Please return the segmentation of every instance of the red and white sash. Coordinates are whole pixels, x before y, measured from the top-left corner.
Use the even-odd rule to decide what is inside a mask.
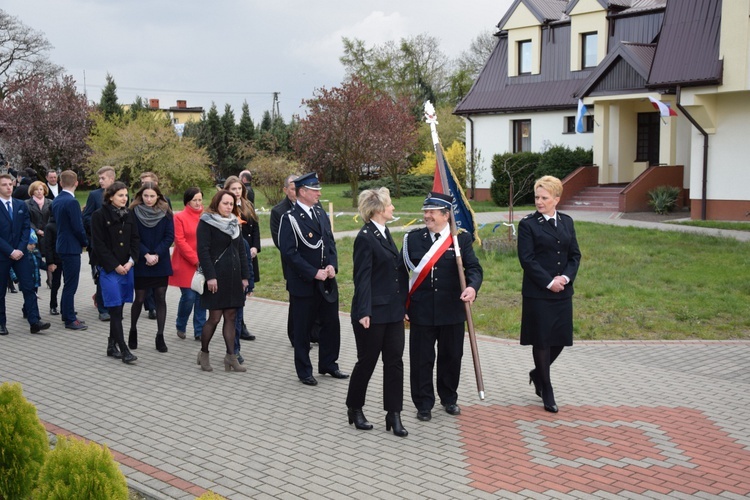
[[[408,308],[413,291],[417,289],[431,271],[434,265],[450,246],[453,239],[451,236],[439,239],[434,242],[428,251],[422,258],[419,263],[410,273],[409,288],[406,304]]]

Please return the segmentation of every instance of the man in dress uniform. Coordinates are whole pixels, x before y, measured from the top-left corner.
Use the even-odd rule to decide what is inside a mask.
[[[466,319],[464,302],[473,302],[482,283],[483,271],[472,247],[472,236],[466,232],[460,232],[457,236],[462,258],[467,287],[461,291],[456,260],[456,253],[449,223],[452,211],[452,196],[431,192],[425,200],[422,208],[425,228],[413,230],[405,235],[402,253],[405,265],[411,272],[407,305],[407,318],[410,322],[410,376],[412,400],[417,410],[417,419],[429,422],[435,401],[433,382],[433,368],[435,364],[435,346],[437,342],[437,393],[446,412],[452,415],[460,414],[457,398],[464,339],[464,323]]]
[[[326,213],[318,204],[321,189],[316,173],[309,173],[295,179],[296,203],[281,218],[278,236],[279,249],[284,263],[293,324],[293,339],[295,366],[300,381],[306,385],[318,385],[313,375],[309,353],[310,349],[310,333],[317,316],[322,326],[319,336],[318,374],[330,374],[333,378],[344,379],[350,376],[340,371],[337,363],[340,347],[340,324],[338,314],[338,289],[335,277],[338,270],[335,241]]]

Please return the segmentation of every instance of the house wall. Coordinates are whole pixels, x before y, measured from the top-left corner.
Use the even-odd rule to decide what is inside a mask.
[[[593,147],[593,133],[579,134],[563,134],[565,116],[575,116],[576,110],[572,110],[531,113],[520,113],[497,115],[476,115],[471,117],[474,123],[474,139],[477,147],[481,148],[482,165],[478,165],[479,170],[477,178],[477,198],[481,192],[488,192],[492,181],[492,170],[491,166],[494,155],[507,153],[512,150],[513,121],[531,119],[531,147],[533,152],[540,152],[550,146],[557,145],[565,145],[573,149],[577,147],[588,149]],[[471,151],[472,145],[468,143],[471,137],[471,124],[466,120],[467,151]]]
[[[750,0],[723,0],[722,5],[721,22],[720,59],[724,60],[721,91],[725,92],[730,91],[746,90],[750,89]]]
[[[750,156],[750,142],[747,138],[747,118],[750,114],[750,95],[746,92],[719,94],[716,100],[717,112],[716,134],[709,134],[707,193],[709,210],[707,215],[708,219],[739,220],[746,221],[750,220],[750,198],[747,187],[748,172],[747,161]],[[700,203],[702,194],[703,138],[694,128],[691,135],[691,157],[692,167],[690,177],[691,218],[700,218]]]
[[[537,26],[536,27],[520,28],[508,32],[508,76],[518,76],[519,55],[518,42],[527,40],[531,40],[532,48],[532,55],[531,74],[539,74],[541,66],[540,48],[541,46],[541,28]]]

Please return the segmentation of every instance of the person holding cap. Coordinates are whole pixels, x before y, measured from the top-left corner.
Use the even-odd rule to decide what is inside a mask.
[[[413,230],[405,235],[402,251],[402,256],[405,265],[411,272],[407,302],[407,320],[411,322],[409,339],[411,396],[420,421],[428,421],[432,419],[431,411],[435,402],[433,383],[433,368],[436,360],[435,347],[437,342],[437,392],[441,403],[447,413],[453,415],[460,414],[457,397],[464,340],[464,324],[466,317],[464,302],[473,302],[482,283],[483,270],[472,248],[472,236],[466,232],[461,232],[457,235],[467,286],[462,290],[460,285],[453,239],[451,233],[450,221],[453,200],[451,196],[432,191],[423,202],[423,219],[426,227]]]
[[[338,313],[338,289],[336,279],[338,268],[336,247],[332,230],[326,213],[318,204],[321,186],[315,173],[309,173],[295,179],[296,203],[281,218],[278,239],[280,251],[286,268],[287,289],[290,295],[290,306],[293,319],[293,339],[295,366],[298,377],[303,384],[313,386],[318,383],[313,374],[309,353],[310,347],[310,332],[316,317],[320,320],[322,327],[320,332],[318,374],[328,374],[337,379],[347,379],[349,375],[339,370],[338,361],[340,346],[340,325]]]

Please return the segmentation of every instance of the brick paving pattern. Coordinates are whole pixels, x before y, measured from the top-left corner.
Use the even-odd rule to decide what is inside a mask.
[[[44,335],[31,335],[20,313],[21,294],[6,295],[9,336],[0,337],[0,381],[20,381],[50,433],[74,435],[108,445],[134,488],[155,499],[191,499],[209,489],[230,499],[313,498],[559,498],[745,498],[750,496],[750,426],[746,411],[750,406],[750,342],[579,342],[564,351],[552,371],[560,414],[546,413],[527,380],[532,364],[530,349],[511,341],[479,336],[479,344],[487,398],[479,401],[467,342],[459,396],[462,415],[455,418],[435,407],[432,422],[418,422],[408,395],[408,362],[403,421],[410,435],[402,440],[385,431],[380,368],[372,377],[365,413],[375,429],[364,432],[347,425],[345,400],[348,383],[320,375],[318,387],[303,386],[296,378],[286,331],[287,304],[259,299],[250,300],[244,312],[257,341],[242,343],[248,373],[222,371],[223,341],[218,335],[211,344],[214,373],[202,373],[194,361],[200,343],[175,337],[174,320],[179,291],[169,288],[166,338],[169,352],[161,355],[154,348],[155,323],[141,315],[136,365],[129,366],[105,356],[108,324],[98,321],[90,298],[94,290],[85,265],[75,306],[90,328],[86,331],[65,331],[58,317],[47,316],[48,289],[40,289],[40,312],[54,326]],[[342,315],[341,369],[350,372],[357,358],[349,317]]]

